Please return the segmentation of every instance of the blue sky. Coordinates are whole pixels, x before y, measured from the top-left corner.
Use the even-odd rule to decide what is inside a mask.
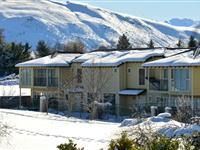
[[[200,0],[79,0],[80,2],[84,2],[89,4],[103,8],[109,9],[113,11],[129,14],[145,18],[158,20],[163,21],[168,20],[171,18],[190,18],[194,20],[200,20]],[[73,1],[77,1],[75,0],[70,0]]]

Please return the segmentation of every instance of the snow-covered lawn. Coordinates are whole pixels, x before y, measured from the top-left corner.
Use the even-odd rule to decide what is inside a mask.
[[[8,139],[9,143],[5,141],[1,143],[0,148],[5,150],[9,149],[20,150],[28,150],[32,149],[37,150],[46,150],[56,149],[56,146],[64,142],[68,141],[69,138],[75,141],[81,147],[85,147],[86,150],[98,150],[101,148],[105,148],[110,140],[115,134],[119,132],[120,128],[119,127],[120,123],[111,123],[95,121],[82,120],[74,118],[69,118],[62,116],[52,114],[46,115],[45,113],[26,111],[12,110],[0,109],[0,114],[2,117],[3,122],[7,124],[10,128],[11,134]]]
[[[83,147],[87,150],[98,150],[102,148],[106,149],[110,140],[116,137],[123,130],[129,131],[132,133],[136,133],[139,126],[142,131],[146,132],[148,127],[151,127],[152,132],[158,132],[164,134],[168,136],[179,136],[185,134],[190,134],[194,131],[200,132],[200,125],[186,125],[182,123],[176,121],[170,118],[171,114],[165,113],[161,114],[155,117],[151,117],[146,119],[129,119],[125,120],[121,123],[114,123],[97,121],[93,121],[74,118],[69,118],[64,116],[53,114],[49,114],[37,112],[16,110],[0,109],[0,115],[1,121],[5,124],[7,124],[11,133],[6,140],[5,138],[0,145],[0,149],[7,150],[47,150],[56,149],[56,146],[60,144],[69,141],[66,139],[72,139],[79,147]],[[149,134],[149,132],[146,133]]]

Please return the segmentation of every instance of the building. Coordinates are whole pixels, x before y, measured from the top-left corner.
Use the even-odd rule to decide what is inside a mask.
[[[111,112],[120,115],[130,115],[135,107],[140,108],[149,107],[149,99],[151,100],[150,95],[156,94],[155,90],[151,93],[148,91],[152,91],[150,87],[150,79],[149,75],[159,76],[160,72],[155,66],[155,72],[151,71],[148,65],[158,60],[162,60],[164,57],[168,57],[184,50],[171,51],[164,49],[150,49],[146,50],[139,50],[117,51],[100,51],[81,54],[59,54],[59,53],[41,58],[28,61],[15,65],[19,67],[20,83],[20,88],[30,88],[33,105],[38,108],[40,95],[43,94],[49,99],[50,106],[61,110],[80,111],[84,105],[91,103],[93,100],[102,103],[108,102],[112,104]],[[157,93],[163,93],[159,89]],[[163,76],[163,82],[166,80]]]
[[[146,63],[142,64],[146,68],[148,80],[147,95],[147,101],[149,105],[155,105],[161,107],[169,106],[175,108],[179,106],[184,104],[193,110],[200,110],[200,61],[199,50],[195,51],[197,52],[191,51],[187,52],[176,55],[166,58]]]

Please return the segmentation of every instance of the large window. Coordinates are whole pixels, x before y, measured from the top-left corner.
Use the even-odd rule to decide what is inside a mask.
[[[139,69],[139,85],[145,85],[145,69]]]
[[[44,69],[38,69],[34,70],[34,86],[46,86],[47,79],[46,76],[46,70]]]
[[[57,87],[58,85],[58,74],[56,70],[57,69],[35,69],[34,72],[34,86],[42,86]]]
[[[190,86],[189,70],[187,69],[174,69],[172,70],[171,71],[171,90],[174,91],[189,91],[190,87]]]
[[[32,82],[32,80],[31,76],[32,70],[30,69],[21,69],[21,73],[20,71],[21,75],[20,77],[22,77],[20,79],[21,85],[26,86],[30,86]]]
[[[49,69],[48,72],[48,86],[53,87],[59,86],[58,85],[58,75],[55,69]]]

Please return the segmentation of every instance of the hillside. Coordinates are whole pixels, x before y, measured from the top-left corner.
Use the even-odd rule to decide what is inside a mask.
[[[187,39],[189,35],[193,35],[194,34],[200,36],[200,31],[195,31],[195,28],[185,27],[177,27],[164,23],[141,18],[117,13],[107,10],[80,3],[69,2],[63,3],[47,0],[1,0],[0,11],[0,28],[4,28],[4,33],[7,41],[28,42],[32,45],[34,49],[38,40],[45,40],[49,45],[53,46],[58,42],[62,43],[79,38],[86,44],[88,48],[93,49],[103,45],[106,46],[114,46],[121,34],[126,33],[134,47],[139,47],[145,46],[150,39],[153,39],[157,46],[166,46],[173,45],[178,38]]]

